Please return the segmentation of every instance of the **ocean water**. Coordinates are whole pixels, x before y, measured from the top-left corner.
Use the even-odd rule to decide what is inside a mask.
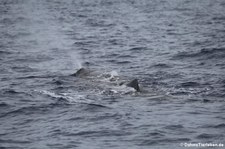
[[[225,143],[225,27],[225,2],[221,0],[192,1],[188,0],[160,0],[156,1],[142,0],[44,0],[40,1],[32,0],[0,0],[0,148],[30,149],[69,148],[94,149],[113,148],[117,149],[182,148],[184,143]],[[117,85],[99,76],[115,75],[127,81],[137,78],[139,82],[142,92],[137,93]],[[90,78],[81,78],[70,76],[82,67],[88,68],[100,74]]]

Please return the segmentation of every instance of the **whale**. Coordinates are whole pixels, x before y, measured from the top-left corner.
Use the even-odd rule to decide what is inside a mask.
[[[79,77],[83,77],[88,75],[89,73],[90,75],[90,71],[88,71],[88,70],[84,68],[81,68],[78,70],[73,74],[70,76]]]
[[[92,70],[85,68],[82,68],[78,69],[75,73],[71,74],[71,76],[79,78],[89,78],[91,75],[91,78],[99,78],[99,76],[101,76],[105,78],[108,78],[109,81],[119,86],[126,85],[124,86],[132,88],[137,92],[141,92],[141,89],[140,88],[138,79],[132,79],[132,80],[127,82],[123,80],[119,80],[119,77],[117,76],[113,76],[109,74],[104,74],[104,75],[102,74],[100,75],[95,72]],[[116,83],[113,82],[118,82]]]

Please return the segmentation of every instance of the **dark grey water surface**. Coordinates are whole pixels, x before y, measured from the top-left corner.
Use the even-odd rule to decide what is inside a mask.
[[[156,1],[144,0],[42,0],[0,0],[0,148],[82,148],[86,149],[115,148],[121,149],[152,148],[181,148],[180,143],[190,142],[225,143],[225,77],[225,0],[219,0],[160,0]],[[130,94],[125,94],[108,90],[98,82],[73,77],[69,76],[82,66],[97,70],[100,74],[111,71],[129,79],[138,78],[141,85],[148,93]]]

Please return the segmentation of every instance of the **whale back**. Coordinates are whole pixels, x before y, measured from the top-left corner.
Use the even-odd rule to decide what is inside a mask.
[[[83,78],[84,77],[86,77],[90,75],[91,71],[84,68],[80,68],[78,71],[71,75],[71,76]],[[133,88],[138,92],[140,92],[140,87],[139,86],[138,79],[133,79],[132,81],[126,84],[127,83],[122,82],[118,85],[123,85],[124,84],[129,87]]]
[[[79,77],[85,76],[88,75],[88,71],[84,68],[80,68],[78,71],[73,74],[72,75],[72,76]]]

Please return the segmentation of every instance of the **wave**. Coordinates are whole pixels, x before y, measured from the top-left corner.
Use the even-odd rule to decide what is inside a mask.
[[[57,101],[53,101],[49,103],[35,105],[25,106],[15,108],[11,109],[6,112],[2,113],[0,116],[0,118],[11,116],[25,115],[31,115],[44,114],[49,113],[53,109],[60,106],[60,107],[65,106],[71,105],[67,103],[69,102],[65,102],[64,98],[62,102],[62,100],[60,97]]]
[[[207,87],[193,86],[188,86],[184,87],[178,86],[174,88],[173,87],[170,91],[169,89],[169,94],[172,95],[178,95],[176,96],[185,95],[196,95],[200,96],[207,95],[210,93],[211,89]],[[201,101],[206,102],[210,102],[209,100],[205,99],[206,100],[202,99]],[[187,100],[193,102],[192,100],[194,99],[189,99]],[[199,101],[198,99],[197,101]]]
[[[141,142],[141,143],[137,145],[144,146],[148,146],[153,145],[164,144],[173,142],[173,143],[188,142],[192,139],[186,138],[158,138],[160,139],[153,138],[155,139],[150,139],[142,141]]]
[[[115,63],[120,64],[130,64],[131,62],[127,60],[123,60],[125,61],[118,61]]]
[[[10,105],[4,102],[1,102],[0,104],[0,108],[5,108],[10,106]]]
[[[171,66],[167,64],[163,63],[159,63],[152,65],[152,67],[157,68],[171,68]]]
[[[169,125],[164,128],[172,130],[183,129],[184,128],[183,125]]]
[[[31,143],[31,141],[23,140],[19,140],[5,139],[0,139],[0,143],[14,144],[27,144]]]
[[[182,87],[197,87],[201,85],[197,82],[194,82],[190,81],[188,82],[184,82],[179,85]]]
[[[8,55],[6,54],[12,54],[12,52],[0,50],[0,55],[6,55],[4,54]],[[0,47],[1,49],[1,44]]]
[[[215,139],[224,138],[224,135],[220,134],[213,134],[203,133],[195,137],[198,139]]]
[[[223,123],[213,126],[215,128],[225,128],[225,123]]]
[[[12,67],[11,68],[11,69],[17,72],[33,72],[38,71],[28,66],[14,66]]]
[[[214,90],[206,95],[209,95],[207,96],[216,97],[223,98],[223,102],[224,100],[225,94],[225,90],[223,89],[216,89],[218,90]]]
[[[119,130],[101,130],[97,131],[95,130],[91,130],[89,131],[83,131],[75,133],[68,132],[64,132],[64,135],[67,136],[78,136],[93,137],[97,137],[112,136],[126,136],[132,134],[129,132],[127,132]]]
[[[30,76],[19,77],[15,79],[30,79],[43,78],[53,78],[58,76],[54,75],[42,75],[38,76],[32,75],[28,75]]]
[[[46,95],[52,98],[58,99],[57,102],[61,102],[69,104],[83,104],[88,105],[92,107],[94,106],[95,107],[99,107],[110,108],[106,106],[99,103],[95,103],[95,102],[89,99],[88,98],[87,96],[83,95],[77,95],[75,92],[74,94],[68,93],[59,93],[59,94],[52,92],[44,90],[42,91],[37,91],[40,93],[44,95]]]
[[[175,57],[174,55],[172,59],[179,59],[190,58],[194,58],[207,59],[205,60],[210,59],[224,59],[225,55],[225,48],[203,48],[205,49],[201,49],[200,51],[194,53],[188,52],[181,52],[175,55]]]
[[[130,48],[129,51],[135,51],[136,52],[141,51],[145,50],[144,51],[149,49],[146,47],[133,47],[135,48]]]
[[[224,129],[225,127],[225,123],[219,123],[221,124],[210,125],[206,125],[205,128],[211,128],[220,129]]]
[[[37,114],[37,112],[41,112],[41,111],[43,112],[47,110],[46,106],[42,106],[44,105],[40,106],[33,106],[23,107],[16,109],[10,111],[5,113],[0,116],[1,118],[3,117],[21,114],[27,114],[25,115],[35,114],[33,113]]]
[[[12,89],[3,89],[0,91],[0,95],[2,96],[7,95],[14,95],[18,96],[19,95],[32,96],[32,95],[27,92],[20,91]]]
[[[4,89],[0,92],[3,92],[3,94],[18,94],[21,93],[12,89]]]

